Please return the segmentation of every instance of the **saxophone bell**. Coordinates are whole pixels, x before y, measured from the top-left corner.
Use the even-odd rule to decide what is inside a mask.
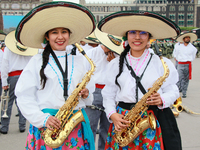
[[[176,109],[177,113],[179,113],[183,111],[187,112],[188,113],[193,114],[200,115],[200,113],[198,113],[194,112],[186,107],[187,106],[182,105],[182,100],[180,96],[174,103],[173,105]],[[177,114],[173,112],[175,117],[179,115],[175,115]]]
[[[9,99],[9,89],[6,90],[2,89],[1,102],[1,110],[4,112],[2,116],[0,117],[5,118],[9,118],[7,114],[8,105]]]
[[[176,108],[177,112],[182,112],[184,109],[182,105],[180,103],[179,106],[178,104]]]

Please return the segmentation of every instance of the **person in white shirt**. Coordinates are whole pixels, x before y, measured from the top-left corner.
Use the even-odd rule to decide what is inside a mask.
[[[83,108],[92,103],[94,88],[94,82],[90,79],[89,83],[82,85],[78,85],[90,69],[86,64],[84,56],[80,55],[76,56],[67,53],[66,46],[79,41],[90,34],[95,28],[95,20],[92,16],[91,12],[85,7],[70,2],[50,2],[38,6],[29,12],[21,21],[18,26],[16,36],[17,41],[29,47],[43,48],[41,44],[46,39],[46,45],[42,54],[37,54],[32,58],[23,71],[17,83],[15,91],[17,98],[17,102],[20,109],[25,118],[30,122],[30,126],[27,138],[26,149],[46,149],[51,150],[55,148],[66,150],[73,148],[74,149],[94,149],[94,138],[92,133],[87,115]],[[57,137],[49,137],[54,141],[59,142],[60,138],[64,138],[61,142],[54,145],[48,140],[47,141],[42,136],[47,129],[52,132],[56,130],[55,134],[59,134],[58,130],[69,130],[67,136]],[[70,108],[69,112],[64,112],[67,118],[60,119],[59,117],[55,117],[58,111],[62,111],[63,106]],[[83,115],[78,122],[73,114],[78,111]],[[65,126],[65,119],[70,126]],[[34,32],[35,34],[31,36],[26,36]],[[72,124],[69,124],[69,119],[71,119]],[[41,25],[37,22],[39,21],[43,24]],[[73,95],[76,98],[72,99]],[[76,100],[79,103],[75,104]]]
[[[88,36],[80,41],[80,45],[87,54],[88,51],[89,50],[98,46],[100,43],[96,37],[95,38],[94,32]],[[67,53],[71,53],[73,55],[81,55],[78,50],[74,44],[70,45],[69,44],[66,48]]]
[[[133,150],[146,149],[161,149],[170,150],[172,149],[181,150],[181,142],[180,135],[175,118],[170,108],[169,108],[179,96],[178,88],[176,84],[178,80],[178,74],[172,62],[168,58],[163,58],[167,65],[170,71],[168,77],[165,76],[162,62],[158,56],[150,53],[146,46],[150,39],[164,39],[176,36],[180,33],[180,29],[176,24],[164,17],[157,14],[146,11],[132,11],[126,12],[120,11],[105,17],[99,22],[98,27],[101,31],[123,37],[128,41],[128,44],[120,56],[112,60],[107,66],[105,85],[102,91],[103,99],[103,104],[107,117],[111,124],[108,133],[105,149],[109,149],[113,148],[113,145],[119,149]],[[151,115],[155,116],[154,125],[153,127],[151,123],[143,126],[144,119]],[[155,86],[160,79],[160,77],[164,77],[166,81],[161,83],[162,86]],[[129,117],[127,118],[127,113],[129,113]],[[145,97],[146,94],[150,96]]]
[[[8,118],[5,118],[1,117],[1,127],[0,132],[3,134],[7,134],[7,133],[9,129],[9,125],[11,117],[12,107],[14,102],[16,98],[16,96],[14,92],[15,87],[19,77],[24,68],[30,59],[32,57],[28,56],[25,56],[19,55],[13,52],[7,47],[5,47],[2,61],[1,70],[2,88],[3,89],[6,91],[7,90],[9,90],[9,95],[10,99],[9,99],[7,112]],[[24,132],[26,128],[26,120],[22,114],[21,113],[19,109],[18,108],[19,118],[19,130],[20,132]],[[2,115],[4,114],[2,113],[1,113]],[[16,105],[17,107],[17,104]]]
[[[5,44],[3,41],[0,45],[1,49],[0,47],[0,96],[2,93],[2,87],[1,74],[1,68],[3,56],[4,48],[5,48]],[[0,99],[1,101],[1,96]]]
[[[99,136],[98,141],[98,150],[104,150],[108,129],[110,124],[107,119],[106,114],[104,111],[103,102],[103,98],[101,92],[105,85],[104,79],[105,81],[106,68],[110,61],[112,61],[114,58],[119,56],[123,50],[123,43],[121,38],[101,32],[96,28],[94,32],[94,33],[97,38],[101,43],[100,45],[94,48],[89,50],[87,53],[88,57],[93,61],[96,67],[95,70],[93,78],[95,82],[95,90],[93,94],[94,99],[92,103],[92,105],[87,105],[85,109],[90,121],[90,125],[93,132],[94,137],[96,140],[96,135],[98,131]]]
[[[177,42],[174,46],[173,52],[172,55],[175,60],[175,67],[177,70],[178,62],[176,59],[176,47],[180,45],[181,44],[183,43]]]
[[[6,113],[8,117],[8,118],[1,116],[1,123],[2,121],[0,132],[3,134],[7,134],[9,130],[9,126],[13,104],[15,101],[16,107],[17,105],[18,112],[17,116],[19,116],[19,131],[21,132],[25,132],[26,126],[26,120],[22,114],[21,113],[16,102],[16,96],[14,92],[16,84],[21,73],[26,65],[29,61],[33,55],[37,53],[37,50],[30,48],[25,47],[16,42],[14,34],[15,34],[15,31],[11,31],[5,38],[5,43],[6,47],[5,47],[3,56],[2,61],[1,68],[2,88],[5,92],[9,92],[9,96],[8,107]],[[3,115],[3,110],[1,110],[1,115]]]
[[[151,47],[151,43],[149,41],[147,44],[147,47],[146,47],[149,51],[150,53],[155,54],[153,49]]]
[[[191,32],[186,32],[178,36],[176,40],[179,42],[183,42],[183,44],[179,44],[175,46],[174,53],[174,55],[178,63],[177,66],[177,68],[179,76],[179,82],[178,80],[177,85],[179,88],[179,92],[182,92],[182,98],[186,98],[187,96],[187,92],[189,81],[192,77],[192,61],[195,59],[197,51],[196,47],[195,47],[190,43],[192,42],[196,40],[197,40],[197,36],[195,33]]]

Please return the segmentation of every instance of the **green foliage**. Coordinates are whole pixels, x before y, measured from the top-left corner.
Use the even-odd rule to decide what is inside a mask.
[[[180,27],[181,31],[191,31],[192,29],[196,29],[198,27]]]

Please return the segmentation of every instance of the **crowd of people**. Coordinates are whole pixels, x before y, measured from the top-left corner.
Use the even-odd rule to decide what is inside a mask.
[[[9,33],[1,44],[0,59],[1,87],[4,91],[9,91],[9,96],[8,107],[6,111],[8,118],[1,117],[1,123],[0,134],[8,134],[12,108],[14,101],[18,109],[19,117],[19,132],[26,132],[26,122],[27,120],[30,124],[26,141],[25,149],[38,150],[42,149],[51,150],[63,149],[64,150],[72,149],[89,150],[95,150],[95,146],[96,134],[99,134],[97,150],[118,150],[145,149],[178,150],[182,149],[181,139],[176,120],[170,108],[176,100],[180,97],[182,91],[182,97],[186,99],[189,80],[191,77],[191,67],[192,62],[199,53],[200,47],[196,33],[188,32],[181,33],[180,29],[175,23],[164,17],[150,12],[146,12],[130,11],[129,13],[122,11],[109,15],[104,18],[97,24],[93,15],[88,9],[83,6],[74,3],[64,2],[51,2],[38,6],[29,12],[20,22],[15,31]],[[73,129],[60,144],[51,144],[60,141],[61,137],[60,130],[65,130],[70,126],[64,127],[71,119],[74,124]],[[154,122],[154,127],[149,126],[137,131],[136,127],[150,116]],[[75,114],[81,112],[84,119],[75,124]],[[53,140],[46,139],[47,131],[53,133],[49,137]],[[132,130],[137,133],[134,138],[130,134]],[[174,57],[176,64],[174,64],[168,59]],[[91,59],[95,69],[93,68],[88,58]],[[81,48],[77,47],[75,43],[79,43]],[[126,139],[131,140],[125,145]],[[160,54],[157,45],[162,51]],[[81,83],[87,79],[83,86]],[[166,62],[167,68],[162,62]],[[136,113],[131,117],[130,113]],[[69,110],[60,109],[64,107]],[[66,116],[68,120],[64,122]],[[81,49],[85,51],[80,53]],[[89,76],[91,71],[93,75]],[[72,98],[76,92],[75,98]],[[154,89],[152,93],[150,89]],[[147,94],[149,96],[144,99]],[[79,88],[81,89],[76,93]]]
[[[154,41],[152,42],[150,47],[154,50],[155,50],[154,45],[154,43],[158,43],[157,44],[160,48],[162,51],[163,56],[164,56],[170,59],[174,57],[173,54],[175,44],[178,43],[176,39],[162,39],[164,40],[160,40]],[[198,39],[192,42],[190,43],[197,48],[197,50],[196,57],[199,58],[200,56],[200,40]]]

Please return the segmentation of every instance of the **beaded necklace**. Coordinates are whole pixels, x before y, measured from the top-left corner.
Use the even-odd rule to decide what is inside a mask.
[[[74,57],[72,54],[72,68],[71,72],[70,79],[67,90],[69,90],[71,84],[73,71],[74,71]],[[64,88],[60,78],[58,74],[51,64],[48,62],[48,63],[52,69],[56,74],[58,78],[58,81],[62,89],[64,90]],[[50,56],[52,59],[54,63],[57,67],[59,69],[58,65],[57,64],[52,56]],[[63,56],[57,56],[57,58],[62,58],[67,57],[65,55]],[[68,57],[70,54],[67,54]],[[63,76],[62,79],[63,81]],[[68,62],[67,63],[68,65]]]

